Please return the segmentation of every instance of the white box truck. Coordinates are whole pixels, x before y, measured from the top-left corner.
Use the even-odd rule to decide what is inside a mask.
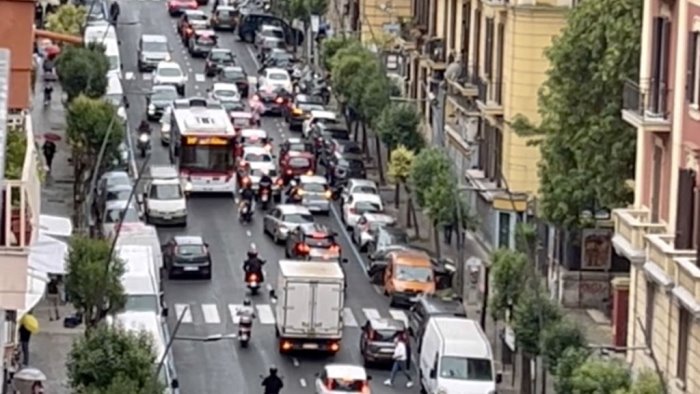
[[[163,260],[161,246],[156,228],[153,226],[142,223],[126,223],[122,225],[116,245],[117,247],[122,246],[148,246],[152,255],[153,261],[157,263],[159,268],[163,269]]]
[[[279,349],[281,353],[299,350],[308,350],[334,353],[339,350],[343,331],[342,315],[344,306],[344,275],[339,263],[327,261],[321,262],[307,261],[279,260],[278,280],[276,292],[275,315],[277,324],[276,331],[279,341]]]

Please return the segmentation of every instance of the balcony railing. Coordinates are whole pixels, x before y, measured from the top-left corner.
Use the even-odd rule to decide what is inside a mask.
[[[653,131],[670,131],[670,115],[668,112],[668,98],[669,91],[666,87],[656,84],[651,84],[651,89],[645,89],[640,87],[636,82],[627,80],[623,88],[623,118],[633,125],[637,127],[643,126],[648,127]]]
[[[657,264],[671,278],[675,278],[676,272],[674,259],[681,257],[695,257],[697,252],[694,250],[680,250],[675,248],[674,243],[675,236],[671,234],[650,234],[646,236],[646,252],[647,260]]]
[[[661,234],[666,232],[666,226],[659,223],[651,223],[651,215],[649,210],[621,209],[617,209],[612,212],[615,236],[613,239],[613,243],[618,252],[625,256],[633,263],[642,263],[645,259],[645,236],[648,234]]]
[[[493,115],[502,115],[502,83],[499,81],[487,81],[480,78],[476,81],[477,93],[477,104],[482,111],[493,112]]]

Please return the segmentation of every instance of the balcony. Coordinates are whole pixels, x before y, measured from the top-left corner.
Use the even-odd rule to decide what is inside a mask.
[[[469,98],[477,97],[479,92],[477,88],[478,72],[477,67],[474,67],[470,70],[463,68],[462,72],[457,78],[451,79],[447,79],[448,89],[448,95],[456,97]]]
[[[476,104],[479,110],[485,115],[499,117],[503,115],[502,94],[502,84],[499,82],[489,81],[479,78],[476,80],[477,96]]]
[[[26,116],[22,128],[6,131],[4,125],[0,126],[0,132],[4,132],[7,141],[13,140],[9,133],[23,133],[26,148],[23,156],[16,165],[22,166],[18,176],[11,174],[10,168],[12,159],[12,155],[6,153],[6,172],[5,187],[2,193],[2,216],[4,220],[0,222],[2,229],[0,233],[0,296],[0,309],[17,310],[24,310],[27,302],[29,284],[28,279],[30,271],[29,262],[30,247],[37,242],[39,226],[41,183],[39,169],[39,159],[34,140],[30,117]]]
[[[674,260],[678,258],[695,258],[697,253],[695,250],[680,250],[675,248],[674,243],[674,235],[670,234],[649,234],[645,236],[646,240],[646,264],[652,264],[661,269],[662,274],[666,276],[673,283],[676,276],[676,264]]]
[[[615,209],[612,213],[614,228],[613,245],[616,251],[630,260],[631,263],[636,264],[644,263],[646,259],[645,238],[646,234],[659,234],[667,232],[664,224],[656,223],[651,223],[649,210],[621,209]]]
[[[626,81],[623,90],[623,101],[622,118],[629,124],[638,129],[642,129],[649,132],[660,133],[667,133],[671,131],[671,120],[667,105],[666,98],[668,94],[668,89],[663,88],[658,94],[651,94],[650,89],[643,89],[636,83],[632,81]]]
[[[498,10],[506,10],[506,7],[510,4],[511,0],[482,0],[482,4],[486,7],[487,7]]]
[[[447,66],[446,62],[447,58],[445,41],[441,38],[432,38],[423,45],[423,50],[422,55],[426,56],[426,63],[429,69],[436,71],[445,70]]]

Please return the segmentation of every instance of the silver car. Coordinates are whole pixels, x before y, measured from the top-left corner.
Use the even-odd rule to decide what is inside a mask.
[[[351,230],[351,236],[352,240],[359,248],[361,252],[366,251],[368,245],[374,238],[374,234],[379,227],[388,226],[394,226],[396,223],[396,219],[389,215],[378,213],[368,213],[363,213]]]
[[[130,177],[127,172],[123,171],[108,171],[102,175],[98,183],[97,187],[97,191],[98,197],[101,197],[110,187],[118,185],[127,185],[131,186],[133,183]]]
[[[358,193],[375,194],[379,194],[379,190],[377,185],[375,181],[363,179],[349,179],[347,183],[343,188],[341,195],[341,204],[346,203],[350,196],[350,195]]]
[[[325,178],[321,176],[301,176],[299,184],[302,199],[301,201],[301,205],[307,208],[312,212],[319,212],[327,215],[329,213],[332,199],[332,193]]]
[[[139,71],[147,71],[154,70],[161,61],[169,61],[171,58],[169,44],[166,36],[162,35],[143,34],[139,40],[138,53],[138,67]]]
[[[109,238],[115,235],[116,226],[119,222],[124,210],[127,209],[122,223],[136,223],[141,222],[140,215],[135,203],[132,203],[127,206],[127,201],[112,201],[107,203],[101,219],[102,225],[102,235]]]
[[[279,243],[286,240],[290,232],[297,228],[301,225],[306,224],[313,223],[314,219],[310,211],[306,208],[298,205],[283,204],[278,205],[267,214],[263,219],[263,231],[272,237],[274,243]]]

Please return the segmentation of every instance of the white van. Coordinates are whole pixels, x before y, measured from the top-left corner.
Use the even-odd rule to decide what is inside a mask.
[[[150,250],[153,256],[153,261],[157,263],[160,270],[163,266],[163,261],[160,241],[155,227],[141,222],[136,223],[126,223],[122,225],[117,243],[117,247],[132,245],[138,245],[150,247]]]
[[[117,113],[122,121],[126,122],[126,111],[124,105],[124,93],[122,84],[121,80],[118,75],[114,74],[110,74],[108,77],[108,83],[106,93],[104,99],[111,104],[117,109]]]
[[[109,73],[117,73],[121,78],[121,64],[119,50],[119,43],[116,32],[113,26],[109,24],[88,25],[85,30],[83,40],[86,45],[90,43],[99,43],[105,47],[105,52],[110,64]]]
[[[150,312],[163,317],[167,317],[168,309],[165,304],[163,291],[158,280],[159,276],[155,272],[153,262],[149,260],[141,261],[140,258],[151,254],[144,251],[135,253],[127,248],[123,250],[117,249],[117,255],[124,263],[125,272],[122,278],[122,283],[126,297],[126,304],[124,310],[127,312]]]
[[[154,166],[150,166],[150,181],[146,184],[143,196],[145,214],[147,223],[167,225],[175,224],[185,226],[187,225],[187,218],[188,214],[186,197],[182,186],[180,177],[176,168],[172,166]]]
[[[118,41],[115,39],[110,39],[102,41],[105,48],[105,54],[109,61],[109,70],[108,74],[118,74],[121,78],[121,64],[119,48]]]
[[[153,339],[154,349],[156,364],[153,368],[157,368],[160,361],[165,353],[169,339],[167,328],[162,324],[157,315],[147,312],[128,312],[120,314],[116,318],[116,324],[127,331],[144,332],[148,333]],[[168,351],[159,376],[161,381],[167,389],[164,393],[171,394],[175,394],[179,393],[179,384],[176,373],[174,363],[172,352]]]
[[[496,392],[496,385],[500,382],[501,374],[495,372],[491,346],[485,334],[477,322],[470,319],[455,317],[434,317],[429,320],[423,336],[419,357],[419,378],[422,389],[429,394],[491,394]]]
[[[135,271],[135,276],[153,276],[159,290],[162,286],[161,274],[162,262],[162,254],[158,254],[161,258],[159,261],[153,250],[153,246],[145,244],[124,244],[117,241],[116,254],[125,264],[125,269],[129,269],[124,276],[129,276]],[[132,266],[137,264],[137,267]]]

